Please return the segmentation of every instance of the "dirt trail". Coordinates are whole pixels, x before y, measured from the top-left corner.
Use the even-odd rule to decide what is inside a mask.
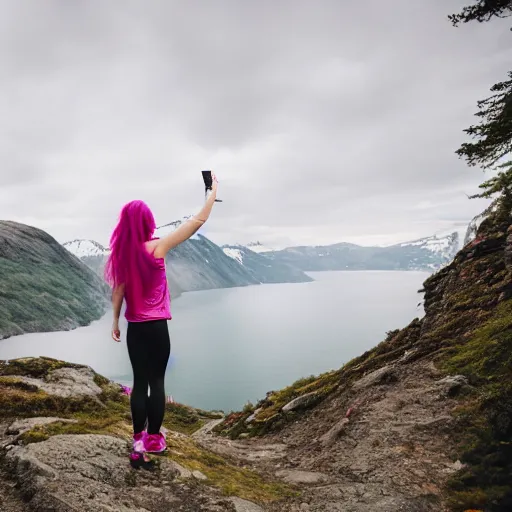
[[[401,510],[409,512],[441,511],[441,489],[448,476],[460,469],[460,462],[451,459],[447,449],[450,445],[448,434],[453,425],[452,409],[456,406],[456,401],[445,396],[451,384],[442,381],[442,377],[430,363],[419,363],[387,369],[393,374],[394,382],[382,384],[357,383],[349,390],[332,396],[322,404],[277,434],[258,439],[235,441],[201,434],[200,442],[214,451],[233,458],[256,469],[266,475],[279,478],[298,486],[302,492],[301,497],[284,504],[267,505],[267,511],[397,512]],[[352,407],[352,411],[347,420],[347,411]],[[322,437],[330,431],[332,435]]]

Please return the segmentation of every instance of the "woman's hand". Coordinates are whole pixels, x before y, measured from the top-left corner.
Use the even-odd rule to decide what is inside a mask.
[[[117,342],[120,342],[121,340],[120,336],[121,336],[120,330],[118,325],[115,321],[112,326],[112,330],[111,335],[113,340]]]
[[[218,185],[218,181],[215,174],[212,173],[212,191],[216,196]]]
[[[214,202],[216,198],[217,195],[218,181],[215,175],[215,174],[212,173],[212,185],[210,190],[208,194],[207,195],[207,201],[211,201]]]

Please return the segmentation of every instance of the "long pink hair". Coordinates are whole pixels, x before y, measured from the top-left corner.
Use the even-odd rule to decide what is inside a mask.
[[[152,286],[154,273],[150,270],[156,266],[155,258],[145,249],[145,242],[151,240],[156,227],[154,217],[147,204],[139,200],[135,200],[126,204],[121,211],[119,221],[112,234],[110,241],[110,254],[105,266],[104,275],[107,282],[114,287],[125,283],[125,294],[132,296],[145,296]]]

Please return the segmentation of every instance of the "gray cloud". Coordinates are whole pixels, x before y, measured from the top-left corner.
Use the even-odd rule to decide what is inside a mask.
[[[462,129],[472,123],[477,100],[486,96],[491,85],[504,77],[512,57],[507,23],[468,25],[455,30],[446,17],[466,3],[458,0],[422,3],[399,0],[387,4],[374,0],[361,4],[333,1],[190,2],[125,0],[75,2],[22,0],[4,5],[0,23],[0,158],[0,216],[40,226],[61,240],[86,236],[106,243],[123,202],[140,197],[151,205],[160,224],[185,214],[199,206],[202,194],[199,170],[212,167],[221,179],[219,193],[225,202],[217,207],[204,232],[220,243],[256,239],[276,245],[354,241],[362,243],[388,243],[460,227],[484,206],[483,202],[468,201],[465,194],[473,193],[484,176],[457,159],[453,152],[465,138]]]

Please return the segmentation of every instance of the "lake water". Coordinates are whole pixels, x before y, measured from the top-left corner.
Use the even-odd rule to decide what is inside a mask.
[[[265,285],[187,293],[173,302],[173,320],[169,322],[172,347],[166,382],[166,392],[179,402],[206,409],[238,410],[249,400],[256,402],[268,391],[284,387],[299,378],[337,368],[382,341],[386,331],[405,326],[415,317],[424,315],[418,303],[423,299],[417,292],[429,274],[421,272],[360,272],[312,272],[315,281],[310,283]],[[131,370],[125,343],[116,343],[110,339],[111,313],[89,326],[66,332],[28,334],[0,341],[0,360],[29,356],[46,356],[89,365],[98,372],[121,383],[131,385]],[[121,322],[123,340],[126,333],[126,324]]]

